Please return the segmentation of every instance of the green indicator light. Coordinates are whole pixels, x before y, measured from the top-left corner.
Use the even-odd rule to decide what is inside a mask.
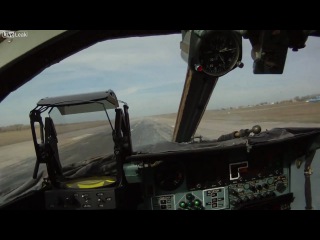
[[[200,206],[201,204],[202,203],[198,200],[195,200],[194,202],[195,206]]]
[[[185,208],[186,207],[186,203],[182,201],[182,202],[179,203],[179,205],[181,208]]]

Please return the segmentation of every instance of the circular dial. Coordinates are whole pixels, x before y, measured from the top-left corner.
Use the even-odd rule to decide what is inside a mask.
[[[208,34],[206,37],[200,47],[200,52],[199,56],[200,64],[202,67],[204,72],[210,75],[215,76],[221,76],[232,70],[236,64],[239,58],[240,52],[240,45],[236,38],[235,34],[233,32],[225,31],[219,31]]]
[[[176,189],[183,183],[184,179],[184,170],[182,165],[178,162],[165,162],[161,164],[160,164],[155,171],[155,182],[158,187],[163,190],[170,191],[172,191]]]

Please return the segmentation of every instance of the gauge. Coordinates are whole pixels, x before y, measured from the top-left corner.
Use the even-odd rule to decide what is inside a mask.
[[[215,76],[221,76],[232,70],[236,65],[239,60],[241,48],[240,44],[235,32],[231,31],[213,31],[204,38],[199,50],[200,50],[199,57],[200,64],[204,72],[210,75]]]
[[[157,167],[155,171],[155,182],[156,184],[161,190],[172,191],[178,188],[183,183],[184,179],[184,169],[181,163],[179,162],[164,162],[157,166]]]

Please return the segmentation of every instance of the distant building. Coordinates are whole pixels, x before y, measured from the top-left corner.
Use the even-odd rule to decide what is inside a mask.
[[[320,102],[320,96],[315,96],[317,97],[306,100],[306,102],[314,103],[315,102]]]

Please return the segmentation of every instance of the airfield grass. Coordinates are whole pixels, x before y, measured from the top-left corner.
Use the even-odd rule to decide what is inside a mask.
[[[244,121],[267,122],[287,122],[316,123],[320,123],[320,103],[292,102],[282,103],[270,105],[255,106],[251,107],[226,109],[220,110],[207,110],[204,114],[203,119],[230,121]],[[163,118],[175,118],[177,114],[165,114],[160,116]]]
[[[32,136],[31,127],[26,125],[21,126],[23,127],[19,126],[19,129],[15,129],[11,127],[3,128],[3,129],[0,133],[0,146],[3,146],[17,143],[32,140]],[[79,130],[84,129],[92,128],[104,125],[107,123],[104,121],[97,121],[95,122],[90,122],[78,123],[61,125],[57,125],[56,128],[57,134],[71,132]],[[40,136],[40,133],[38,125],[36,128],[37,136]]]
[[[283,103],[250,107],[218,110],[207,110],[203,117],[205,119],[225,121],[244,121],[267,122],[288,122],[311,123],[320,123],[320,103],[292,102],[286,102],[288,103]],[[0,146],[3,146],[26,141],[32,140],[32,136],[30,126],[24,126],[17,129],[12,129],[0,132]],[[59,130],[58,134],[64,132],[64,133],[84,129],[100,126],[106,122],[88,122],[86,123],[69,124],[64,126],[59,126]],[[162,118],[167,118],[173,120],[176,118],[176,113],[159,115]]]

